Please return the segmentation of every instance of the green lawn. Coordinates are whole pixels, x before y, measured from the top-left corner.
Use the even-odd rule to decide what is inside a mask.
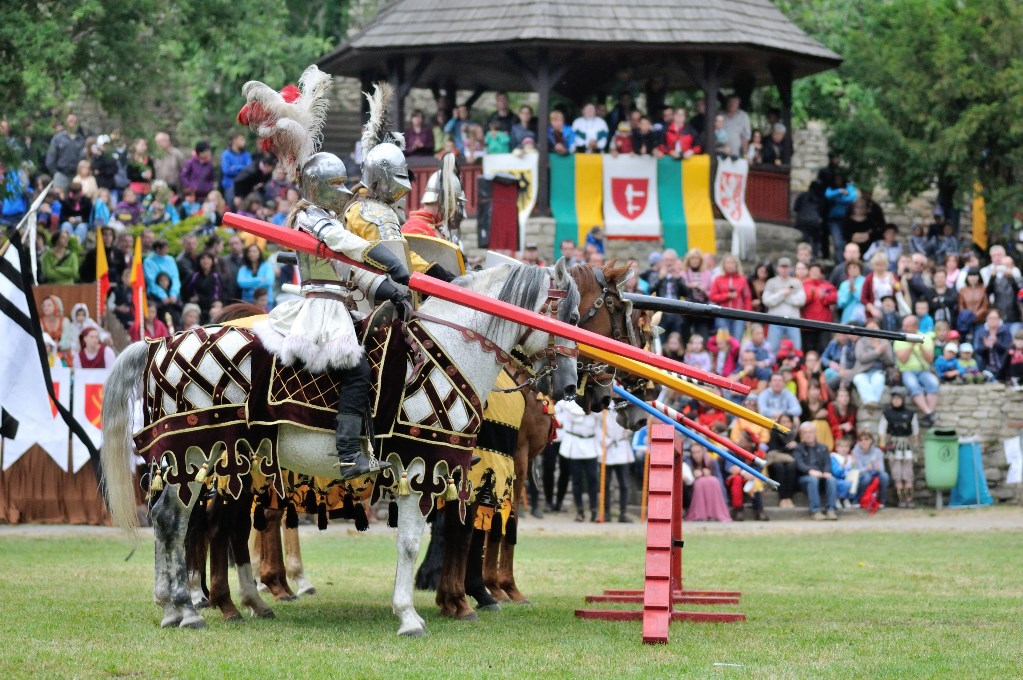
[[[1020,635],[1023,630],[1023,591],[1019,576],[1023,558],[1023,532],[941,533],[856,533],[813,535],[689,535],[685,550],[686,587],[743,590],[742,604],[738,608],[749,620],[738,624],[672,624],[670,645],[653,647],[640,644],[640,624],[575,620],[573,613],[586,595],[607,587],[638,587],[641,581],[642,540],[584,536],[524,536],[518,555],[520,585],[536,604],[482,614],[478,624],[441,620],[428,593],[417,594],[417,606],[430,631],[424,639],[396,638],[397,621],[388,608],[395,552],[390,532],[377,525],[365,536],[336,527],[305,542],[306,565],[321,594],[274,606],[278,619],[226,624],[210,611],[206,630],[159,629],[160,613],[151,600],[151,545],[146,542],[128,562],[129,541],[109,538],[0,538],[0,677],[84,677],[129,675],[145,677],[617,677],[1001,678],[1021,676]]]

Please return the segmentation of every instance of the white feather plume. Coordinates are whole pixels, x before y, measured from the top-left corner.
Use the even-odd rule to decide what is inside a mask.
[[[363,93],[367,100],[369,107],[369,118],[363,129],[361,141],[362,152],[364,155],[378,144],[388,142],[396,144],[400,149],[404,150],[405,146],[404,134],[390,130],[391,125],[390,112],[394,97],[394,90],[387,82],[379,82],[374,84],[374,93]]]

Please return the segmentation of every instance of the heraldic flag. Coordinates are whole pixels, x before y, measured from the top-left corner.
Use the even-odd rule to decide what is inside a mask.
[[[147,303],[146,285],[143,264],[141,236],[136,238],[131,268],[130,281],[134,311],[134,322],[140,330],[140,338],[143,334],[148,302]]]
[[[54,429],[54,409],[78,438],[82,439],[91,458],[98,464],[98,451],[67,409],[69,393],[57,395],[52,382],[45,349],[42,342],[42,330],[31,290],[31,265],[26,246],[22,246],[18,230],[13,230],[11,242],[0,259],[0,337],[3,341],[0,345],[0,408],[3,412],[4,438],[45,440]],[[5,451],[5,468],[15,461],[8,459]],[[24,238],[34,240],[33,228]],[[65,435],[63,453],[66,461],[67,440]],[[30,212],[28,223],[34,227],[34,217]]]

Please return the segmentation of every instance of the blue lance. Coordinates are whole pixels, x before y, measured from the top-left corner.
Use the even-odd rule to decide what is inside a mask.
[[[688,438],[720,456],[775,489],[779,488],[779,483],[769,478],[688,428],[682,425],[667,415],[662,413],[616,384],[612,387],[615,394],[643,410],[650,415],[665,423],[672,425],[676,430]]]

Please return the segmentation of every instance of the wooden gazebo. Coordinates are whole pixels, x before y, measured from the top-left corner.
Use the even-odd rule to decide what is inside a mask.
[[[784,122],[791,129],[792,80],[836,67],[842,58],[805,34],[768,0],[635,0],[625,3],[615,0],[472,0],[397,0],[385,6],[367,26],[317,63],[332,74],[359,78],[366,90],[374,80],[389,79],[398,94],[397,120],[405,120],[401,102],[413,87],[430,88],[438,100],[444,94],[450,104],[472,103],[485,91],[537,92],[538,147],[542,166],[546,166],[547,140],[546,128],[552,91],[579,102],[596,94],[608,92],[619,75],[626,71],[645,86],[649,102],[677,89],[701,89],[706,96],[706,120],[714,120],[721,88],[731,88],[747,102],[754,88],[773,84],[779,91]],[[547,205],[547,177],[541,172],[538,205]],[[474,92],[467,102],[454,101],[458,89]],[[710,141],[712,125],[705,131]]]

